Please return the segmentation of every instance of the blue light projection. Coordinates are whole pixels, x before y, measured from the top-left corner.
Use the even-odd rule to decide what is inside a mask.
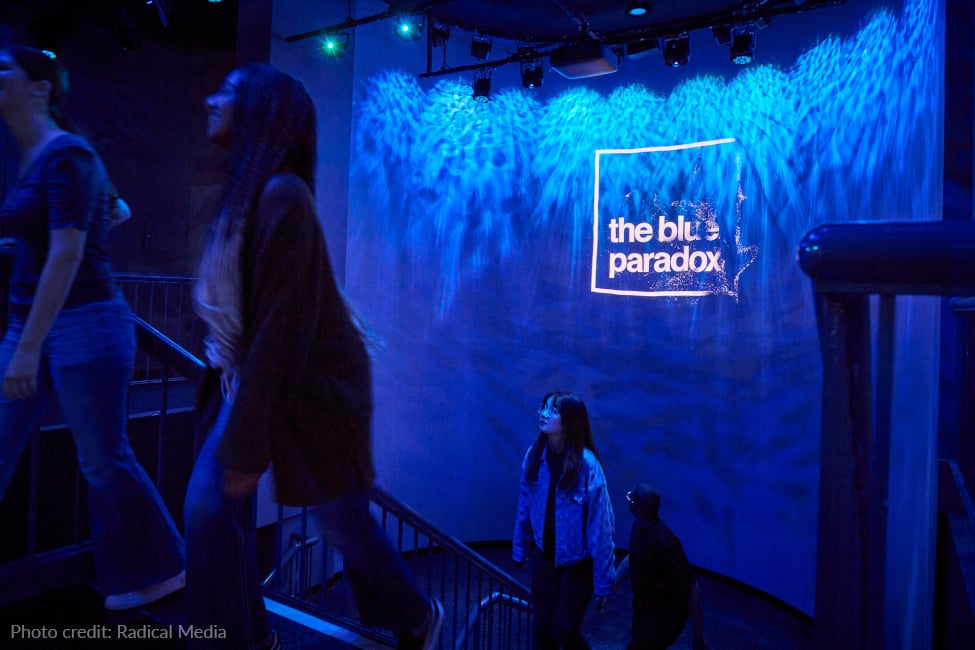
[[[755,65],[711,73],[700,60],[676,72],[659,64],[631,66],[597,80],[547,80],[540,91],[525,91],[516,77],[506,88],[495,73],[492,102],[473,102],[469,78],[424,79],[358,58],[359,84],[354,109],[346,283],[350,297],[386,344],[374,363],[376,457],[381,482],[464,541],[510,538],[521,459],[536,434],[534,410],[545,391],[572,389],[586,400],[617,514],[617,543],[624,544],[630,521],[622,494],[637,481],[651,482],[666,495],[661,509],[695,564],[739,580],[811,613],[815,567],[821,380],[815,311],[810,283],[795,263],[796,244],[820,223],[865,219],[936,219],[940,217],[941,4],[933,0],[900,3],[848,0],[843,28],[834,36],[804,17],[779,21],[761,34],[757,61],[773,59],[766,33],[780,34],[783,66]],[[653,152],[601,157],[601,217],[645,221],[657,231],[693,214],[721,252],[724,273],[671,274],[661,286],[635,270],[609,278],[610,258],[592,255],[597,236],[612,237],[605,219],[595,232],[596,151],[666,147],[728,138],[735,141],[668,156]],[[593,292],[593,270],[625,290],[702,290],[705,295],[659,297]],[[662,74],[691,75],[662,92],[653,88]]]
[[[356,155],[353,161],[353,180],[369,186],[368,214],[385,232],[385,239],[394,250],[427,248],[440,261],[438,303],[445,311],[462,279],[475,277],[487,262],[502,260],[534,237],[538,229],[563,232],[572,247],[569,253],[573,265],[578,261],[591,220],[587,197],[592,195],[593,152],[600,149],[682,143],[728,136],[739,139],[744,192],[756,200],[744,217],[752,224],[764,222],[794,243],[821,218],[813,203],[831,206],[833,221],[879,214],[875,189],[869,197],[849,190],[850,185],[876,186],[878,170],[910,165],[900,154],[918,140],[936,141],[936,126],[923,118],[934,99],[922,85],[930,58],[927,36],[931,27],[930,2],[908,3],[900,20],[888,10],[875,13],[853,39],[828,38],[800,56],[790,71],[762,65],[746,68],[729,82],[714,76],[693,77],[664,98],[637,84],[618,88],[607,97],[578,85],[543,103],[520,88],[505,88],[483,107],[472,101],[468,79],[449,78],[424,91],[413,76],[388,70],[369,79],[357,103]],[[903,207],[926,193],[888,187],[878,190],[903,192]],[[918,205],[901,216],[909,218],[927,212],[929,205]],[[672,182],[683,182],[691,170],[674,171]]]

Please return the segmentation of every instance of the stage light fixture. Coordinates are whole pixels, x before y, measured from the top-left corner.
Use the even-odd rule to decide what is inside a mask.
[[[473,92],[472,96],[474,100],[481,103],[485,103],[490,101],[491,85],[491,73],[488,71],[481,71],[475,73],[474,81],[472,86]]]
[[[326,35],[321,44],[322,51],[327,56],[331,58],[340,58],[346,54],[350,38],[349,33],[345,32]]]
[[[753,29],[749,27],[736,29],[730,47],[730,58],[731,62],[739,65],[744,65],[752,62],[754,54],[755,44],[755,33]]]
[[[521,76],[522,84],[525,88],[534,89],[541,87],[543,78],[543,71],[542,64],[536,61],[522,63],[521,68]]]
[[[664,39],[663,56],[665,64],[670,67],[679,67],[687,64],[690,57],[689,36],[685,34],[674,38]]]
[[[627,15],[635,17],[643,16],[650,12],[650,7],[646,2],[634,1],[628,4],[626,11]]]
[[[489,56],[492,46],[492,39],[489,37],[480,35],[475,33],[472,36],[470,51],[471,56],[476,59],[483,60]]]
[[[448,25],[433,23],[430,27],[429,34],[431,47],[442,47],[446,45],[450,35],[450,28]]]
[[[420,38],[423,32],[422,25],[422,20],[413,16],[400,16],[396,22],[395,31],[398,37],[405,41],[414,41]]]

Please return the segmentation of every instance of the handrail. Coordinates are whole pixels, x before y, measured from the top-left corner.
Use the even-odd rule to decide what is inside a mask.
[[[438,591],[445,608],[444,631],[439,648],[499,648],[507,650],[530,647],[531,612],[529,588],[494,564],[472,548],[445,532],[374,483],[369,490],[370,502],[378,508],[380,525],[384,530],[391,524],[394,545],[412,565],[417,584],[434,596]],[[361,627],[354,613],[350,617],[339,610],[311,609],[381,642],[391,642],[371,629]],[[495,608],[502,608],[504,613],[499,617],[490,616],[488,621],[483,618]],[[452,594],[442,591],[449,584]]]
[[[465,544],[442,531],[406,504],[401,502],[377,485],[373,484],[370,491],[370,499],[384,509],[393,512],[405,523],[420,531],[440,547],[462,557],[477,569],[493,579],[511,586],[513,593],[519,597],[530,598],[530,589],[489,561]]]
[[[439,650],[476,648],[505,650],[526,649],[531,646],[531,622],[530,589],[470,547],[440,529],[374,483],[368,490],[369,501],[378,511],[373,513],[395,548],[409,565],[418,589],[432,597],[439,597],[444,606],[444,625]],[[313,616],[328,620],[381,643],[396,644],[387,631],[365,626],[359,618],[346,572],[340,560],[333,559],[327,530],[320,530],[309,521],[310,510],[304,508],[288,517],[280,508],[276,534],[279,560],[271,570],[279,576],[287,563],[288,569],[308,578],[297,588],[288,588],[291,582],[275,584],[270,579],[265,586],[265,596]],[[289,556],[283,540],[290,534],[293,540],[295,534],[310,539],[323,541],[318,553]],[[494,608],[503,608],[502,615],[484,617]]]
[[[494,592],[480,601],[471,613],[466,625],[461,631],[455,643],[455,650],[461,650],[465,647],[468,638],[471,633],[477,626],[482,613],[492,606],[503,604],[515,609],[525,612],[532,612],[532,607],[530,601],[526,599],[513,597],[509,594],[503,594],[499,592]]]
[[[139,348],[173,368],[182,376],[194,383],[198,384],[202,381],[206,366],[202,361],[140,317],[134,316],[136,327],[136,335]]]
[[[798,250],[798,260],[802,270],[815,282],[817,290],[829,289],[834,292],[934,294],[967,293],[975,292],[975,222],[965,221],[894,221],[850,222],[822,225],[812,230],[803,238]]]

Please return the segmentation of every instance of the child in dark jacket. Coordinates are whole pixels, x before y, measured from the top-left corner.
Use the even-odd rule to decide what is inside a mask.
[[[632,514],[636,517],[631,529],[629,553],[617,569],[617,585],[629,577],[631,581],[633,600],[633,614],[629,650],[663,650],[671,646],[681,634],[688,617],[692,620],[693,650],[710,650],[703,636],[703,620],[698,583],[678,537],[659,517],[660,496],[647,485],[641,482],[626,494]]]

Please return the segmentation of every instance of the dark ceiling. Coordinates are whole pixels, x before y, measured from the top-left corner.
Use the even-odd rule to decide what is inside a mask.
[[[485,60],[475,64],[435,70],[429,66],[423,77],[480,68],[485,69],[519,61],[533,61],[550,56],[554,51],[565,46],[600,44],[621,57],[632,52],[644,52],[695,31],[710,29],[727,39],[718,41],[728,45],[733,30],[754,31],[774,21],[776,17],[843,5],[845,0],[658,0],[636,3],[631,0],[395,0],[384,3],[388,9],[375,14],[354,16],[338,24],[308,27],[308,31],[284,36],[290,42],[353,30],[361,25],[402,16],[424,17],[429,43],[435,27],[451,30],[459,29],[485,37],[500,38],[518,43],[517,51],[503,59]],[[641,4],[646,12],[635,16],[629,10],[633,4]]]
[[[644,4],[648,10],[643,16],[628,15],[627,9],[633,2],[625,0],[432,0],[427,2],[387,2],[392,13],[418,11],[452,26],[510,40],[536,44],[576,42],[584,34],[607,45],[620,45],[636,40],[665,37],[715,26],[734,26],[762,20],[768,21],[779,15],[843,4],[843,0],[753,0],[746,2],[730,0],[650,0]]]
[[[425,17],[428,25],[435,24],[516,42],[543,56],[552,48],[585,40],[600,42],[621,54],[630,44],[652,42],[703,29],[767,24],[779,16],[845,4],[843,0],[648,0],[643,3],[648,10],[643,16],[630,16],[627,10],[633,0],[394,0],[383,3],[388,9],[376,15],[357,15],[337,25],[307,25],[307,31],[286,36],[286,40],[292,41],[355,28],[360,25],[405,14]],[[144,34],[212,47],[233,48],[236,32],[237,0],[209,2],[197,0],[0,0],[0,23],[14,19],[28,23],[36,45],[56,49],[58,41],[82,25],[93,23],[110,30],[121,47],[137,49]]]
[[[0,0],[0,21],[4,24],[22,24],[26,26],[35,46],[57,50],[60,42],[84,26],[91,25],[110,31],[121,48],[136,49],[140,47],[145,36],[152,35],[165,40],[217,48],[233,48],[236,36],[237,0],[223,0],[219,2],[207,2],[203,0]]]

